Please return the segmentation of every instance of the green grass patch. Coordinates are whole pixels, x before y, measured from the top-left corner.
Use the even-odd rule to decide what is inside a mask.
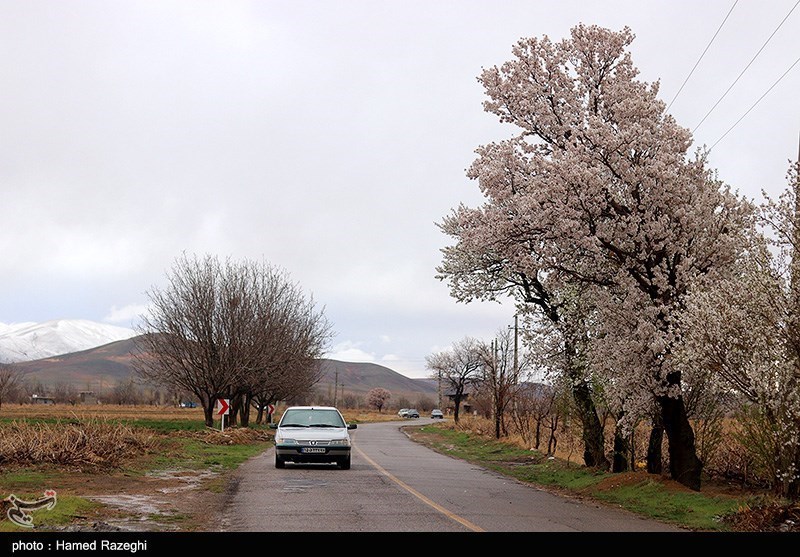
[[[562,461],[555,459],[523,465],[515,465],[502,467],[500,471],[526,482],[578,491],[587,489],[589,487],[597,484],[605,478],[608,474],[577,466],[573,464],[568,466]]]
[[[231,445],[221,445],[209,444],[195,438],[179,438],[170,440],[170,447],[166,453],[156,456],[153,461],[155,469],[166,469],[179,468],[197,470],[208,468],[218,470],[232,470],[248,459],[264,451],[270,444],[266,441],[249,444]]]
[[[53,475],[40,470],[28,469],[17,469],[12,471],[7,471],[0,473],[0,498],[8,497],[11,486],[17,490],[21,490],[32,491],[39,487],[48,485]]]
[[[735,512],[741,502],[729,498],[711,497],[697,492],[672,492],[666,489],[664,485],[656,481],[648,480],[638,484],[621,486],[612,490],[590,491],[593,496],[603,501],[621,506],[636,513],[667,522],[678,524],[691,529],[709,531],[725,531],[730,529],[720,521],[719,517]]]
[[[531,458],[530,451],[493,439],[484,438],[472,435],[467,432],[432,425],[415,428],[419,433],[419,438],[441,452],[466,460],[473,460],[482,462],[503,461]]]
[[[166,434],[178,432],[198,432],[207,429],[203,421],[188,419],[155,419],[145,418],[143,419],[127,419],[118,421],[132,427],[147,429],[160,434]]]
[[[437,425],[412,428],[412,437],[417,441],[435,450],[485,467],[527,483],[554,488],[621,507],[642,516],[694,530],[711,531],[725,531],[730,529],[720,518],[734,512],[746,502],[742,499],[722,497],[696,492],[670,490],[662,483],[654,479],[646,479],[640,483],[619,485],[609,488],[607,482],[617,476],[609,472],[597,471],[562,459],[550,458],[538,451],[529,451],[512,444],[463,431]]]

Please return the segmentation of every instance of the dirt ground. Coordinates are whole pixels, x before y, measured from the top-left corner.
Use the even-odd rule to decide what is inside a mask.
[[[224,476],[206,471],[166,471],[138,477],[121,474],[98,474],[87,477],[82,474],[76,474],[60,481],[59,494],[74,494],[104,505],[83,516],[77,517],[73,524],[57,529],[70,531],[215,531],[213,519],[225,501]]]

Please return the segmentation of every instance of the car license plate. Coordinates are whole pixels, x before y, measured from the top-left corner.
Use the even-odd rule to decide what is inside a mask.
[[[305,447],[301,449],[301,452],[306,453],[325,453],[327,449],[320,447]]]

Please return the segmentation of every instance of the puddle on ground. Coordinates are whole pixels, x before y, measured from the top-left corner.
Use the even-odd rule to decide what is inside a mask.
[[[215,477],[217,473],[210,470],[197,471],[177,470],[166,470],[148,474],[151,477],[167,480],[180,480],[185,484],[159,488],[157,491],[161,493],[175,493],[194,489],[200,485],[203,481]]]
[[[109,518],[106,522],[111,528],[132,531],[178,530],[176,526],[165,524],[155,519],[159,516],[168,517],[175,514],[174,510],[170,508],[171,499],[169,495],[192,490],[200,486],[202,482],[217,475],[214,471],[207,470],[199,471],[175,470],[165,470],[149,474],[151,478],[173,482],[177,481],[181,483],[154,489],[153,494],[143,494],[125,495],[121,494],[94,496],[88,498],[127,515],[122,518]]]

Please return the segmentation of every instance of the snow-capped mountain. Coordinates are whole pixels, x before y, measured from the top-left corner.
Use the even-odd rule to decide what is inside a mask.
[[[132,329],[85,320],[66,320],[62,319],[38,323],[0,324],[0,362],[20,362],[52,357],[93,348],[117,341],[124,340],[137,336],[137,332]]]

